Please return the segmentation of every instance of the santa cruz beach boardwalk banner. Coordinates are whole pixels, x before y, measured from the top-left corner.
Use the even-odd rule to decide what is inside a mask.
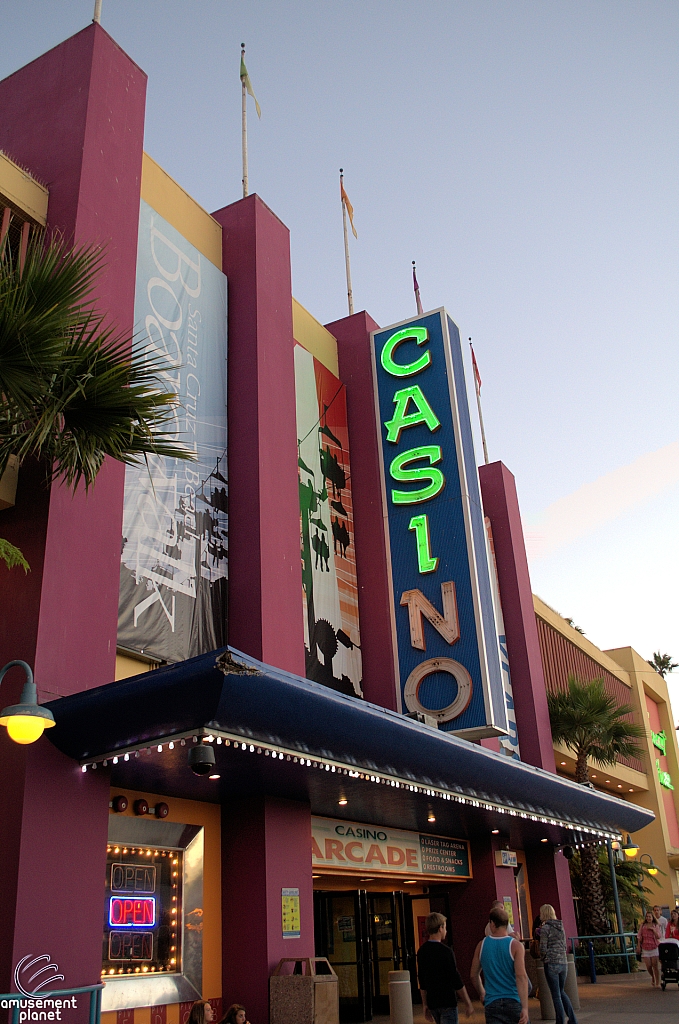
[[[142,200],[140,214],[135,304],[137,341],[152,360],[164,359],[166,388],[180,396],[175,413],[173,436],[197,454],[194,462],[151,456],[146,464],[126,468],[119,608],[118,645],[172,663],[223,646],[226,642],[226,604],[228,565],[226,382],[226,277],[151,207]]]

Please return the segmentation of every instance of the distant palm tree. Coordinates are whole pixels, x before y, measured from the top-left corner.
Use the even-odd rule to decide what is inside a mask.
[[[176,414],[177,396],[164,386],[161,374],[168,368],[160,359],[152,358],[128,335],[120,334],[92,304],[92,295],[97,276],[104,272],[104,253],[95,249],[68,250],[58,238],[48,243],[38,234],[30,243],[23,267],[18,264],[7,245],[0,255],[0,476],[11,455],[36,458],[44,463],[47,479],[62,480],[72,492],[82,482],[87,490],[92,486],[106,456],[131,465],[153,454],[182,459],[194,458],[188,449],[174,439],[172,425]],[[27,567],[20,550],[0,539],[0,557],[7,564]]]
[[[574,753],[576,761],[575,781],[584,785],[589,784],[588,759],[603,767],[614,765],[619,757],[643,757],[643,749],[638,741],[645,735],[642,727],[626,719],[633,711],[632,704],[619,705],[614,697],[606,693],[604,680],[600,678],[585,683],[572,675],[568,675],[567,690],[547,695],[553,742],[562,743]],[[596,846],[581,849],[581,861],[583,884],[583,923],[587,934],[606,933],[609,929]]]
[[[653,653],[650,663],[660,675],[664,678],[675,669],[679,667],[679,663],[674,663],[670,654],[662,654],[658,651]]]

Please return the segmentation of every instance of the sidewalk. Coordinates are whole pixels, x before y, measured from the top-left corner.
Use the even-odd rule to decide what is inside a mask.
[[[600,976],[596,984],[592,985],[588,979],[580,978],[578,987],[581,1005],[578,1015],[578,1024],[651,1024],[676,1024],[679,1020],[679,988],[676,984],[668,985],[665,991],[651,988],[649,975],[645,971],[630,975],[618,975]],[[480,1002],[474,1001],[475,1013],[470,1019],[460,1014],[460,1024],[483,1024],[484,1017]],[[538,999],[529,999],[530,1024],[542,1021]],[[426,1024],[420,1006],[415,1006],[414,1011],[414,1024]],[[390,1016],[375,1016],[371,1024],[389,1024]]]

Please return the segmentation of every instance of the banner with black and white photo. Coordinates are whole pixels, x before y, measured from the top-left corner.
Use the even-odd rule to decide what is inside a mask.
[[[168,391],[179,394],[172,435],[197,453],[194,462],[152,456],[146,464],[126,468],[117,645],[168,662],[176,662],[225,645],[227,638],[228,516],[226,389],[226,279],[222,272],[142,200],[140,213],[135,303],[136,334],[149,358],[162,358],[167,366],[163,374]]]

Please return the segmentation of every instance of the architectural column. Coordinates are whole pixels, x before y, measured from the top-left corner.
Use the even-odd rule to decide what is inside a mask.
[[[395,660],[393,607],[390,589],[390,566],[386,544],[384,524],[386,513],[383,502],[379,454],[381,442],[377,430],[370,341],[370,333],[380,326],[364,311],[326,325],[338,342],[339,375],[346,388],[348,424],[351,456],[353,508],[360,622],[364,624],[361,634],[364,696],[367,700],[393,710],[397,709],[398,678]]]
[[[132,335],[146,83],[146,76],[99,25],[93,24],[0,82],[0,148],[49,188],[48,231],[58,231],[68,243],[104,246],[104,271],[98,277],[94,297],[97,305],[121,331]],[[3,587],[11,584],[12,600],[5,603],[0,630],[0,663],[21,657],[33,666],[40,699],[45,700],[103,684],[114,679],[124,479],[124,465],[107,460],[88,496],[81,487],[74,498],[63,486],[46,487],[44,471],[28,464],[20,470],[16,505],[2,513],[2,536],[22,548],[32,568],[29,574],[1,569]],[[3,684],[4,699],[16,684]]]
[[[268,980],[281,959],[288,957],[311,957],[315,956],[312,870],[311,857],[311,815],[309,805],[292,801],[267,797],[247,797],[225,803],[222,809],[222,844],[223,1006],[238,1002],[246,1006],[249,1018],[264,1024],[268,1019]],[[282,889],[300,889],[300,938],[286,938],[282,934]]]
[[[272,666],[305,676],[295,392],[289,231],[256,194],[250,196],[212,214],[223,228],[223,269],[228,281],[228,341],[229,591],[229,644]]]
[[[522,760],[551,772],[556,771],[547,703],[546,690],[522,526],[514,477],[502,462],[480,466],[479,472],[484,513],[490,519],[496,561],[520,748]]]
[[[49,188],[48,230],[60,232],[68,244],[105,246],[105,269],[98,279],[94,299],[121,331],[132,333],[146,77],[99,25],[92,25],[0,82],[0,148]],[[55,749],[45,734],[33,747],[16,747],[2,728],[0,738],[0,912],[0,992],[11,991],[15,964],[25,956],[48,955],[64,977],[63,988],[98,983],[101,969],[101,932],[109,792],[107,772],[86,773]],[[33,666],[40,700],[66,695],[109,682],[114,678],[124,477],[123,465],[107,461],[88,496],[81,488],[74,498],[63,486],[46,487],[44,470],[27,462],[20,470],[16,506],[1,513],[0,534],[23,549],[32,569],[28,574],[0,567],[0,579],[5,597],[0,628],[0,664],[20,657]],[[22,672],[13,669],[2,683],[1,706],[18,701],[23,681]],[[87,1020],[87,1002],[81,999],[73,1024]]]

